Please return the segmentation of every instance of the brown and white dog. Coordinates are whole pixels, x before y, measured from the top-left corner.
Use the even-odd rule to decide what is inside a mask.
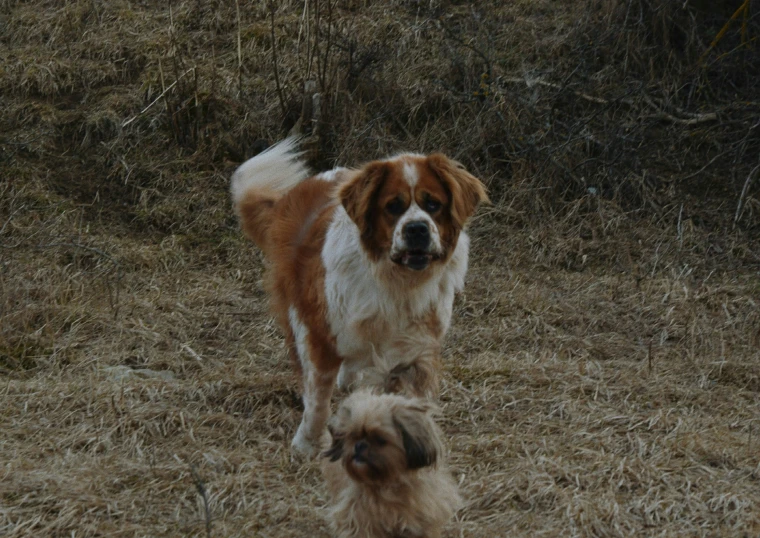
[[[357,169],[339,168],[311,176],[296,150],[297,141],[290,137],[241,165],[232,177],[231,194],[244,231],[262,250],[269,262],[269,284],[273,310],[286,335],[286,342],[297,368],[302,371],[304,413],[291,447],[312,457],[326,440],[331,396],[336,379],[341,387],[348,387],[360,377],[360,372],[380,357],[387,372],[403,364],[417,364],[415,394],[432,395],[437,392],[436,375],[418,375],[438,371],[439,345],[450,323],[455,292],[462,289],[468,262],[469,239],[462,228],[480,202],[488,200],[482,183],[454,161],[439,153],[428,155],[406,153],[368,163]]]

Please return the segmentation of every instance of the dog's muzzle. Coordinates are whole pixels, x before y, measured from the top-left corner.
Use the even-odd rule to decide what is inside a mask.
[[[403,236],[408,249],[411,250],[426,251],[429,249],[431,240],[430,230],[427,223],[422,221],[412,221],[405,225],[402,231]]]
[[[393,261],[397,263],[418,271],[426,269],[434,258],[434,254],[431,250],[431,235],[428,223],[421,221],[413,221],[406,224],[402,231],[402,235],[406,248],[393,257]]]
[[[367,458],[368,444],[365,440],[361,440],[356,443],[354,447],[354,453],[353,460],[358,463],[367,463]]]

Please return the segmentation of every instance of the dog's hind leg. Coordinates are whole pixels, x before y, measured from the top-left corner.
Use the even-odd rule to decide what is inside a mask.
[[[326,427],[330,412],[331,397],[340,365],[340,360],[328,344],[310,333],[308,329],[300,320],[294,308],[289,310],[289,319],[295,340],[295,345],[303,376],[303,397],[304,411],[302,420],[291,444],[293,450],[308,457],[316,456],[321,450],[329,447],[330,437]]]
[[[291,444],[294,450],[308,457],[316,456],[320,451],[329,447],[330,439],[326,426],[330,413],[330,403],[337,372],[337,368],[328,372],[320,372],[312,365],[304,366],[304,384],[303,397],[304,411],[301,423]]]

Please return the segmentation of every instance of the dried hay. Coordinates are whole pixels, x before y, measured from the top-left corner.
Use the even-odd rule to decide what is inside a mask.
[[[327,536],[322,482],[315,464],[292,461],[288,446],[302,413],[295,382],[261,288],[261,256],[240,236],[226,197],[229,174],[236,164],[295,125],[301,110],[301,81],[310,69],[324,102],[314,164],[354,163],[399,149],[447,150],[489,182],[494,202],[473,223],[472,269],[446,344],[442,425],[450,440],[452,466],[467,502],[447,536],[755,535],[759,533],[760,359],[758,183],[752,174],[760,142],[756,119],[757,56],[745,51],[759,33],[755,7],[713,46],[711,41],[737,8],[730,1],[702,11],[674,2],[491,3],[339,1],[333,10],[332,48],[325,54],[327,3],[280,2],[275,18],[282,102],[272,75],[269,13],[264,3],[240,4],[240,24],[234,4],[194,2],[10,2],[0,4],[0,89],[6,112],[0,119],[0,455],[0,534],[6,536],[89,535]]]

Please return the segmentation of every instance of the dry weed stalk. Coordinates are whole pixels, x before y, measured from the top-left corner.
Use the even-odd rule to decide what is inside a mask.
[[[269,5],[271,20],[271,37],[272,59],[272,68],[274,76],[278,98],[279,100],[283,116],[287,113],[287,111],[280,83],[279,72],[277,57],[277,46],[275,32],[275,3],[270,1]]]
[[[198,472],[197,466],[194,464],[190,465],[191,474],[195,486],[203,501],[204,512],[205,516],[205,529],[207,538],[211,538],[212,520],[209,505],[208,496],[205,485]]]

